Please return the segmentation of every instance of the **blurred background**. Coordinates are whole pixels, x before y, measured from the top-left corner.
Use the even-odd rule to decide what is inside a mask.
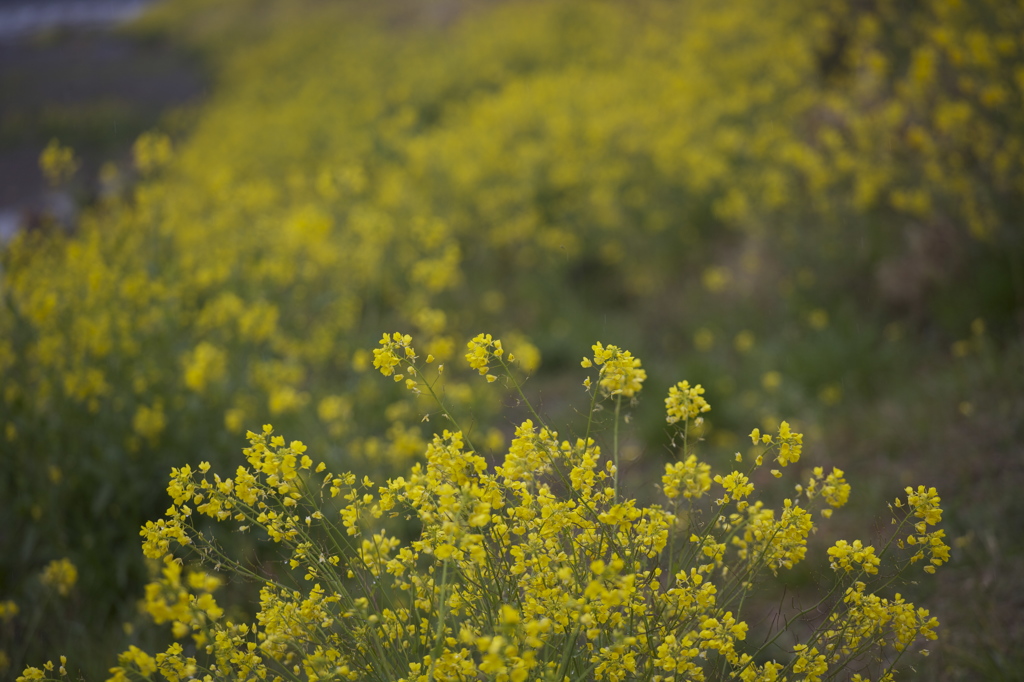
[[[823,550],[837,537],[874,541],[886,534],[888,503],[908,484],[938,487],[954,559],[935,578],[902,591],[942,621],[940,640],[901,675],[928,680],[1021,679],[1024,620],[1024,317],[1024,7],[1006,1],[786,0],[395,2],[381,7],[337,0],[209,0],[0,2],[0,642],[0,676],[66,654],[71,675],[100,680],[124,648],[170,641],[170,633],[145,621],[136,606],[149,572],[139,552],[138,526],[164,513],[169,468],[206,460],[224,472],[240,464],[245,431],[268,422],[336,467],[384,480],[417,460],[438,421],[422,422],[430,407],[373,374],[369,352],[383,332],[408,331],[421,351],[459,368],[465,340],[482,331],[494,333],[520,358],[528,395],[565,438],[576,434],[586,400],[577,363],[595,341],[620,345],[642,359],[650,377],[632,416],[623,456],[627,489],[647,503],[673,450],[660,406],[668,387],[681,379],[704,385],[710,405],[697,451],[715,466],[726,467],[753,427],[772,431],[783,418],[807,435],[802,466],[839,466],[853,485],[852,502],[827,525],[805,564],[782,579],[797,595],[828,580]],[[498,457],[522,414],[514,398],[482,385],[462,369],[446,390],[491,457]],[[244,586],[235,586],[237,618],[248,617]]]

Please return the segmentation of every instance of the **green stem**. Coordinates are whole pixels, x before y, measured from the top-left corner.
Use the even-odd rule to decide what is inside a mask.
[[[41,605],[33,609],[25,635],[23,642],[13,659],[16,664],[23,665],[29,648],[29,644],[33,641],[37,630],[42,622],[43,613],[55,599],[47,590],[46,596]]]
[[[572,654],[575,649],[575,644],[581,629],[581,623],[577,620],[576,625],[567,641],[559,667],[555,679],[560,681],[565,679]]]
[[[420,384],[426,387],[434,401],[441,409],[444,414],[452,424],[455,431],[461,433],[466,444],[469,450],[473,452],[477,452],[470,438],[469,434],[460,427],[454,416],[434,390],[432,383],[427,380],[420,368],[410,362],[410,368],[415,376],[420,380]]]
[[[427,677],[428,680],[434,680],[433,672],[443,647],[444,624],[447,617],[447,601],[448,571],[450,563],[450,559],[445,559],[443,566],[438,619],[437,628],[435,634],[435,642],[431,654],[431,662]]]
[[[621,394],[616,396],[615,411],[615,416],[613,428],[613,459],[615,468],[613,481],[614,491],[613,503],[617,503],[618,499],[619,481],[619,468],[620,464],[619,457],[619,425],[621,402]]]
[[[499,357],[497,361],[501,364],[505,374],[511,382],[523,404],[525,404],[532,417],[536,420],[539,427],[550,430],[541,417],[536,411],[530,401],[523,392],[521,385],[515,378],[509,366],[503,357]]]

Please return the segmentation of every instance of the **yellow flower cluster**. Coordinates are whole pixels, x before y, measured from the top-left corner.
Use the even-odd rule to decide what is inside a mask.
[[[47,661],[42,668],[30,667],[26,668],[21,675],[17,678],[17,682],[30,682],[34,680],[43,680],[50,679],[50,675],[56,667],[62,679],[67,679],[67,672],[66,668],[67,660],[65,656],[60,656],[60,665],[56,666],[52,661]]]
[[[844,540],[839,540],[833,547],[829,548],[828,554],[831,558],[830,567],[834,570],[844,570],[849,573],[855,569],[861,570],[867,574],[877,574],[880,560],[874,553],[874,547],[864,547],[860,540],[855,540],[852,545]]]
[[[890,640],[892,648],[900,653],[918,639],[931,640],[938,639],[935,630],[939,621],[926,610],[906,602],[898,592],[892,600],[868,592],[864,583],[859,581],[845,591],[843,601],[848,609],[841,620],[838,616],[830,617],[829,629],[823,635],[824,650],[831,655],[826,659],[824,654],[818,654],[820,662],[834,661],[851,655],[867,642],[881,639]],[[808,656],[798,650],[801,659],[808,662]]]
[[[78,580],[78,571],[75,565],[67,558],[50,561],[43,570],[40,576],[41,583],[48,588],[53,590],[62,597],[68,596]]]
[[[681,494],[688,499],[698,499],[709,490],[711,486],[710,465],[698,461],[696,455],[691,453],[685,460],[666,464],[665,473],[662,478],[663,493],[670,500],[674,500]]]
[[[1021,11],[994,0],[966,3],[943,0],[931,0],[909,9],[890,2],[881,3],[877,12],[862,13],[846,5],[835,18],[851,26],[852,47],[848,54],[850,67],[861,76],[860,88],[849,90],[845,99],[836,98],[828,105],[836,114],[852,114],[846,123],[822,138],[834,167],[850,174],[860,205],[886,205],[900,212],[925,218],[949,215],[980,239],[999,239],[1005,236],[1006,197],[1019,191],[1022,169],[1012,158],[1021,141],[1019,107],[1012,103],[1020,96],[1019,73],[1022,55],[1013,27],[1020,25]],[[910,54],[896,55],[887,45],[894,30],[901,34]],[[915,161],[909,168],[897,159],[908,154]]]
[[[16,616],[17,616],[20,610],[16,602],[12,600],[7,600],[0,602],[0,621],[6,623],[12,620]]]
[[[687,381],[683,381],[669,388],[669,394],[665,401],[667,416],[666,420],[670,424],[697,418],[699,414],[710,411],[711,407],[703,396],[705,391],[701,385],[691,387]]]
[[[789,569],[805,558],[807,538],[814,529],[811,514],[786,498],[780,516],[776,519],[775,510],[764,508],[760,501],[748,506],[736,505],[740,511],[745,510],[746,519],[739,513],[730,515],[728,523],[721,524],[727,529],[742,528],[742,532],[732,537],[732,544],[737,547],[737,556],[742,562],[757,560],[776,574],[780,568]]]
[[[160,580],[148,584],[145,589],[144,609],[156,624],[171,622],[174,636],[180,638],[187,636],[192,630],[196,632],[196,643],[202,645],[206,641],[203,633],[208,623],[217,622],[223,615],[223,611],[217,604],[212,594],[223,583],[218,577],[202,572],[190,572],[185,580],[182,579],[182,565],[164,554],[164,564]]]
[[[783,467],[799,461],[802,451],[803,434],[792,431],[788,422],[781,421],[777,435],[773,437],[770,433],[761,434],[759,428],[753,429],[749,436],[755,445],[759,442],[769,447],[769,451],[775,451],[775,460]],[[763,455],[759,455],[757,459],[758,466],[762,463]],[[772,470],[773,475],[779,476],[780,472],[776,470]]]
[[[80,164],[76,158],[72,149],[61,145],[55,138],[47,146],[41,154],[39,162],[41,170],[51,185],[58,185],[72,176],[77,170]]]
[[[492,382],[496,379],[495,375],[488,374],[489,369],[488,363],[495,361],[501,362],[504,351],[500,339],[493,339],[490,334],[480,334],[467,343],[468,351],[465,356],[471,368],[479,372],[480,376],[486,376],[487,382]],[[515,359],[510,354],[509,362]]]
[[[621,396],[632,398],[641,390],[643,381],[647,378],[646,371],[641,368],[641,360],[634,358],[630,352],[613,345],[604,346],[600,341],[592,346],[593,360],[586,357],[581,361],[581,367],[589,368],[596,364],[599,368],[598,385],[603,396]],[[589,389],[591,384],[589,376],[583,384]]]
[[[832,509],[845,505],[849,498],[851,488],[844,478],[844,471],[834,467],[831,473],[826,476],[823,467],[814,467],[810,478],[806,486],[798,484],[796,490],[798,494],[804,493],[809,501],[821,496]],[[821,510],[822,515],[828,518],[833,513],[831,508]]]
[[[906,544],[921,547],[910,559],[910,564],[924,559],[927,550],[929,561],[924,567],[925,572],[934,573],[937,567],[949,561],[949,548],[944,541],[945,533],[943,529],[928,530],[928,526],[936,526],[942,519],[941,500],[934,487],[928,488],[919,485],[916,490],[910,487],[906,488],[908,508],[918,520],[913,525],[914,532],[906,536]],[[904,506],[901,500],[897,499],[893,505],[899,508]],[[899,539],[899,547],[903,547],[903,540]]]
[[[111,682],[125,682],[140,676],[180,682],[190,679],[384,679],[407,682],[441,679],[533,682],[580,678],[615,681],[689,679],[821,679],[842,670],[865,652],[903,651],[917,640],[934,638],[935,618],[901,599],[882,597],[863,581],[877,573],[888,553],[840,541],[829,552],[843,596],[826,613],[825,621],[782,662],[764,660],[763,654],[789,625],[752,644],[744,596],[762,572],[789,569],[806,557],[808,535],[816,529],[810,513],[788,499],[778,511],[755,499],[749,473],[714,474],[693,455],[667,468],[663,483],[667,499],[701,503],[714,481],[724,492],[700,514],[679,514],[619,496],[611,484],[614,468],[593,439],[562,440],[547,426],[524,421],[502,461],[493,467],[471,448],[461,432],[444,430],[427,445],[424,462],[382,485],[314,463],[304,444],[275,435],[270,425],[248,435],[247,464],[225,479],[207,463],[173,469],[167,490],[173,502],[164,519],[141,530],[145,555],[162,560],[161,577],[146,588],[145,608],[156,622],[170,622],[176,638],[192,637],[190,652],[177,642],[155,656],[133,646],[121,654]],[[224,581],[212,573],[182,568],[181,551],[230,576],[255,580],[261,587],[256,620],[242,623],[211,595]],[[196,519],[204,516],[274,542],[283,560],[259,565],[227,552]],[[382,374],[413,356],[411,336],[387,335],[378,354]],[[910,517],[928,525],[941,514],[935,493],[922,488],[909,494]],[[470,342],[469,364],[476,372],[502,345],[484,334]],[[813,499],[845,497],[824,489],[843,487],[841,472],[816,471]],[[389,531],[387,520],[403,516],[415,518],[417,533],[408,540]],[[626,352],[594,347],[603,367]],[[29,668],[22,679],[48,679],[48,669]],[[798,435],[783,427],[779,443],[799,443]]]
[[[410,362],[415,360],[417,356],[414,349],[410,345],[412,337],[395,332],[390,337],[385,333],[380,343],[381,347],[373,350],[373,366],[385,376],[393,376],[396,382],[401,381],[405,376],[394,371],[402,362]]]

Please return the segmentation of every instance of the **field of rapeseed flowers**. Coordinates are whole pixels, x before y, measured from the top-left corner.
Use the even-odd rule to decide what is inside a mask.
[[[879,679],[890,672],[950,679],[1013,678],[1024,630],[1011,577],[1024,575],[1023,507],[1011,490],[1022,481],[1024,250],[1018,216],[1024,184],[1024,9],[1005,1],[857,2],[519,2],[369,10],[342,3],[170,0],[138,25],[201,52],[216,74],[213,95],[179,136],[148,132],[136,144],[128,192],[90,207],[72,233],[28,231],[3,248],[0,319],[0,436],[4,444],[0,548],[0,666],[7,677],[64,654],[69,662],[24,671],[27,678],[112,674],[114,678],[579,679],[821,679]],[[75,170],[74,152],[54,142],[41,161],[57,184]],[[634,400],[644,392],[667,393],[668,421]],[[842,537],[813,536],[815,504]],[[596,374],[579,387],[579,352],[599,341],[583,364]],[[927,660],[916,649],[935,634],[934,613],[944,622]],[[809,462],[785,494],[774,479]],[[944,542],[937,489],[943,497],[951,547]]]

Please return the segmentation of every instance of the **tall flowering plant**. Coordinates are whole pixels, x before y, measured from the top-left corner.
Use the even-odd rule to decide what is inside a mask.
[[[167,622],[181,641],[154,655],[134,647],[121,654],[110,680],[378,680],[382,682],[446,680],[746,680],[892,679],[907,652],[936,635],[937,619],[888,588],[922,566],[929,574],[948,560],[936,490],[919,487],[893,503],[895,531],[882,547],[840,539],[826,551],[833,575],[812,605],[772,620],[751,606],[764,581],[806,559],[808,537],[851,493],[842,471],[815,467],[776,508],[757,498],[756,471],[766,467],[777,477],[802,457],[802,436],[783,421],[776,433],[751,432],[754,455],[736,454],[736,470],[716,473],[687,442],[660,480],[665,504],[644,506],[619,490],[616,435],[607,458],[591,419],[583,436],[565,440],[535,411],[521,390],[513,354],[488,334],[470,340],[466,357],[471,367],[492,382],[502,377],[532,413],[518,427],[502,459],[493,465],[477,450],[444,401],[443,367],[417,353],[408,334],[384,335],[374,354],[374,367],[419,395],[433,399],[448,422],[407,475],[379,484],[353,473],[332,473],[298,441],[287,442],[269,426],[247,435],[246,462],[228,477],[212,472],[209,464],[172,469],[168,514],[142,528],[144,554],[163,565],[161,577],[146,588],[145,607],[157,622]],[[598,373],[585,379],[593,414],[600,400],[615,401],[617,423],[622,399],[635,400],[647,376],[639,359],[619,347],[597,343],[581,365]],[[200,521],[206,517],[273,543],[281,564],[254,561],[226,552]],[[711,408],[701,386],[680,382],[669,390],[666,421],[682,432]],[[234,617],[214,596],[223,578],[254,580],[260,587],[257,617],[249,623]],[[50,678],[54,665],[26,669],[19,681]]]

